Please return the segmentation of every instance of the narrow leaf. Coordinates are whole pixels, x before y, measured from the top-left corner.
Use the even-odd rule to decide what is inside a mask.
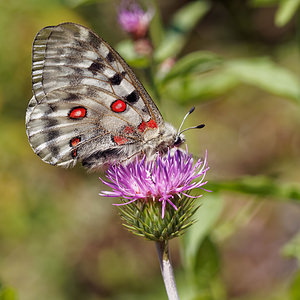
[[[275,16],[275,22],[276,26],[281,27],[286,25],[296,13],[300,6],[300,0],[283,0],[285,1],[280,1],[279,7]]]
[[[234,60],[230,61],[225,64],[225,68],[230,75],[236,76],[236,78],[245,83],[251,84],[266,90],[271,93],[290,99],[296,100],[300,102],[300,82],[296,75],[289,70],[276,64],[267,58],[252,58],[250,59],[244,59]]]
[[[295,184],[287,184],[279,183],[274,179],[263,176],[245,176],[245,177],[238,179],[230,181],[225,181],[215,182],[208,184],[207,185],[208,190],[212,188],[216,191],[227,190],[239,192],[248,194],[252,194],[263,197],[268,196],[276,197],[282,201],[291,200],[299,202],[300,200],[300,186]],[[213,186],[210,188],[210,184]]]
[[[278,4],[278,1],[280,0],[252,0],[251,2],[250,0],[250,5],[257,7],[266,6],[275,5],[273,4]]]
[[[239,82],[237,77],[222,70],[217,71],[208,73],[208,74],[197,75],[193,75],[182,78],[182,77],[177,78],[171,81],[165,86],[163,92],[165,97],[176,100],[180,103],[185,103],[193,101],[198,101],[210,99],[217,97],[227,92],[236,86]]]
[[[172,79],[180,76],[184,76],[190,73],[199,73],[206,72],[213,69],[214,67],[219,66],[222,61],[220,57],[213,53],[205,51],[197,51],[189,54],[178,60],[172,68],[169,73],[168,72],[162,80],[163,84],[164,83]]]
[[[163,41],[157,49],[154,56],[156,61],[160,62],[164,60],[169,57],[175,57],[182,49],[185,45],[186,41],[188,37],[188,33],[192,30],[197,23],[208,11],[210,7],[209,3],[204,0],[202,1],[194,1],[187,4],[182,8],[175,14],[170,27],[166,33],[165,37]]]
[[[193,218],[197,221],[189,229],[186,233],[183,239],[184,247],[184,257],[188,268],[193,268],[196,262],[197,254],[201,246],[203,240],[218,218],[222,210],[223,206],[223,199],[217,194],[215,193],[211,195],[206,195],[205,198],[201,199],[202,205],[195,214]]]
[[[161,18],[160,9],[158,5],[157,1],[152,1],[152,4],[154,8],[155,12],[155,13],[150,23],[150,28],[149,28],[151,40],[153,44],[154,48],[157,48],[163,39],[164,37],[164,31]]]

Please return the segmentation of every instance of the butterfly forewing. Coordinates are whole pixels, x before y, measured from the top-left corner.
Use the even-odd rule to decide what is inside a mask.
[[[132,71],[120,56],[104,41],[88,29],[80,25],[69,23],[64,23],[57,26],[44,28],[36,36],[33,47],[33,60],[32,77],[34,97],[30,101],[26,116],[27,133],[32,147],[37,154],[46,162],[56,165],[70,166],[75,164],[79,158],[88,167],[93,168],[95,164],[101,165],[108,159],[117,159],[121,152],[124,159],[140,150],[146,138],[145,132],[149,131],[147,139],[158,134],[159,126],[163,126],[163,120],[158,109]]]

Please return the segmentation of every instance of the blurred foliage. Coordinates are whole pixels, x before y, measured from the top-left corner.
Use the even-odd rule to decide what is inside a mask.
[[[215,192],[225,190],[229,191],[245,193],[255,195],[262,197],[271,196],[278,199],[282,201],[300,201],[300,190],[298,184],[286,184],[280,183],[276,180],[268,177],[262,176],[246,176],[238,179],[227,181],[216,182],[216,180],[212,185],[208,184],[209,188],[213,188]]]
[[[252,0],[252,5],[257,6],[276,5],[277,3],[278,7],[275,17],[275,24],[279,27],[285,26],[294,16],[297,12],[300,6],[300,1],[298,0]]]
[[[209,8],[209,1],[192,1],[176,12],[173,17],[169,28],[165,33],[163,39],[158,47],[155,51],[154,57],[155,61],[160,62],[170,57],[173,57],[180,53],[185,45],[189,35],[200,19],[208,12]]]
[[[107,199],[97,199],[101,186],[95,174],[88,174],[79,167],[71,171],[45,165],[34,155],[27,142],[24,123],[26,107],[31,95],[30,79],[31,59],[31,46],[34,36],[42,27],[68,21],[77,22],[92,28],[112,44],[135,70],[151,94],[156,96],[163,113],[175,126],[179,125],[185,112],[194,104],[199,108],[187,121],[187,126],[204,122],[208,126],[200,132],[191,131],[186,134],[189,147],[196,155],[208,149],[210,170],[208,187],[213,193],[205,193],[193,225],[179,243],[175,241],[171,246],[179,291],[182,299],[221,300],[300,299],[299,246],[300,211],[299,207],[300,193],[300,120],[300,68],[298,32],[300,0],[253,0],[143,1],[144,7],[156,9],[150,29],[150,35],[154,48],[153,57],[136,53],[135,43],[116,26],[118,1],[82,0],[13,0],[0,2],[0,155],[1,159],[0,186],[1,190],[0,211],[0,277],[5,286],[0,286],[0,300],[23,299],[28,300],[51,299],[63,300],[142,299],[165,299],[165,293],[160,276],[154,246],[131,236],[123,229],[116,211]]]
[[[16,300],[17,298],[15,293],[14,290],[8,287],[4,287],[0,285],[0,300]]]

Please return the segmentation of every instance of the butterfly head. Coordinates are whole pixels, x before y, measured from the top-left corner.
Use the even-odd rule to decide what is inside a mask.
[[[157,151],[161,153],[167,153],[167,152],[169,148],[178,147],[184,143],[185,141],[184,135],[178,132],[172,125],[168,123],[164,123],[164,126],[160,133],[160,138],[157,139],[157,147],[156,151]]]
[[[183,134],[181,133],[177,133],[176,138],[175,136],[174,146],[178,147],[184,143],[185,142],[185,138]]]

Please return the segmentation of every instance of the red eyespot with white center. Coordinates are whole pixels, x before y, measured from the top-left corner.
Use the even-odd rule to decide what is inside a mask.
[[[72,119],[81,119],[85,117],[87,112],[86,108],[81,106],[79,107],[75,107],[71,109],[69,113],[69,117]]]
[[[126,103],[123,101],[119,99],[115,101],[111,104],[111,110],[117,113],[124,112],[126,108]]]

